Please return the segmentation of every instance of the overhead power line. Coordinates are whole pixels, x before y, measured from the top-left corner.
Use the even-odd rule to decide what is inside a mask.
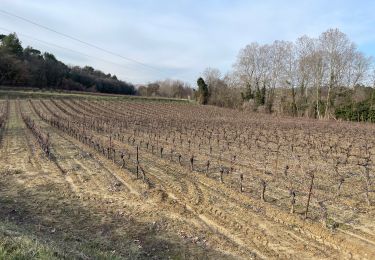
[[[163,73],[165,72],[157,68],[149,65],[137,60],[130,58],[126,57],[122,55],[109,50],[103,48],[93,44],[79,39],[75,37],[69,35],[65,33],[60,32],[56,30],[41,24],[28,19],[23,17],[9,12],[4,10],[0,9],[0,12],[7,15],[11,16],[24,21],[49,31],[80,43],[91,47],[111,55],[114,56],[118,57],[131,62],[136,63],[144,67],[155,70],[159,72]]]
[[[45,45],[50,46],[56,47],[61,49],[76,53],[89,58],[95,59],[118,66],[123,67],[129,69],[129,68],[121,64],[116,63],[111,61],[105,60],[107,59],[100,58],[86,54],[82,52],[78,51],[65,47],[52,43],[45,41],[29,35],[21,33],[17,33],[17,34],[30,39],[40,42]],[[12,31],[3,27],[0,27],[0,29],[8,32],[11,33]]]

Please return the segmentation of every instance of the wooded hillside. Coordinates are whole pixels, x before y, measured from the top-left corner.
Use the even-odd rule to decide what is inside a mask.
[[[13,33],[8,35],[0,35],[0,85],[45,88],[72,90],[132,95],[136,93],[134,85],[117,79],[116,75],[106,74],[89,66],[82,67],[74,66],[69,66],[60,61],[52,54],[47,52],[43,53],[40,51],[29,46],[24,49],[16,34]]]

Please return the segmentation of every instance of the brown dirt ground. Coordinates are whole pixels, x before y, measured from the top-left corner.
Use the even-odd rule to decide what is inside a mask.
[[[53,246],[57,257],[86,259],[99,258],[144,259],[247,259],[259,258],[298,259],[375,259],[375,240],[347,230],[333,232],[312,221],[303,221],[300,217],[285,213],[272,206],[239,193],[216,181],[201,174],[193,174],[184,168],[177,166],[150,154],[145,154],[142,159],[149,178],[154,185],[150,187],[134,177],[132,173],[119,167],[73,138],[43,122],[33,111],[27,101],[21,101],[21,109],[32,117],[43,130],[50,133],[53,150],[53,161],[46,158],[40,151],[35,139],[23,122],[15,100],[11,100],[9,119],[2,134],[0,154],[0,217],[3,221],[19,227],[23,234],[32,236],[39,241]],[[369,227],[361,226],[365,232],[371,231],[373,221],[367,220]]]

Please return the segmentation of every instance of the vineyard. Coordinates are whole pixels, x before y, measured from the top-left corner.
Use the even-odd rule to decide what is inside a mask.
[[[375,259],[375,188],[374,184],[375,140],[375,125],[275,117],[208,106],[201,106],[184,103],[170,103],[130,100],[111,100],[60,97],[48,99],[13,99],[0,101],[0,175],[1,217],[12,223],[26,227],[47,243],[53,241],[57,257],[95,258],[98,254],[103,257],[136,258],[176,258],[249,259],[254,258],[315,259]]]

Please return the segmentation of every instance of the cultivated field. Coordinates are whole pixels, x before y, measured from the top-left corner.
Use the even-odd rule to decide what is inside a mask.
[[[243,259],[259,258],[304,259],[375,259],[375,196],[374,191],[375,125],[371,125],[274,117],[207,106],[201,106],[184,103],[169,103],[144,100],[91,99],[82,97],[68,98],[62,96],[58,98],[8,99],[0,100],[1,153],[0,166],[0,240],[0,255],[18,254],[31,247],[30,254],[45,256],[49,258],[108,258]]]

